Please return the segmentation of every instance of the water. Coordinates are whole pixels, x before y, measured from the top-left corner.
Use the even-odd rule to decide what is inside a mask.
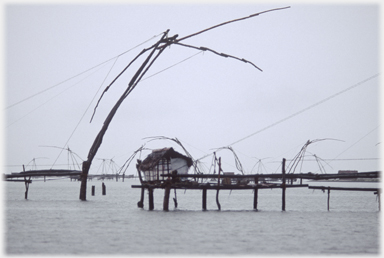
[[[101,195],[101,181],[96,180],[88,182],[87,202],[78,201],[80,183],[67,179],[44,182],[34,180],[29,189],[28,200],[24,199],[25,184],[14,182],[5,182],[5,254],[56,255],[143,255],[155,254],[180,255],[208,255],[212,254],[229,255],[303,254],[307,255],[350,254],[380,254],[379,242],[380,214],[376,197],[372,192],[331,191],[330,204],[330,211],[327,211],[327,194],[318,189],[314,191],[306,188],[290,188],[286,190],[286,212],[281,212],[281,189],[259,189],[258,211],[253,211],[253,190],[232,191],[220,190],[221,211],[217,210],[215,198],[216,192],[207,190],[207,211],[201,211],[202,192],[195,190],[177,190],[178,209],[174,208],[173,202],[174,192],[171,191],[170,212],[162,211],[163,190],[154,190],[155,211],[148,211],[148,195],[145,196],[144,209],[136,208],[140,197],[140,189],[132,189],[131,184],[139,184],[139,180],[131,179],[124,182],[104,181],[108,195]],[[316,182],[311,185],[335,185],[349,187],[378,187],[378,183],[338,183]],[[96,196],[91,196],[91,185],[96,185]]]

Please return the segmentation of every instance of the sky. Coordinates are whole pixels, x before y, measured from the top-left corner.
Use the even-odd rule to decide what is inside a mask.
[[[3,81],[4,125],[4,173],[21,172],[23,164],[28,169],[79,169],[75,163],[86,159],[93,142],[105,119],[145,57],[138,59],[111,87],[102,98],[91,123],[90,119],[101,93],[135,56],[158,41],[165,30],[169,29],[169,37],[178,34],[180,38],[220,23],[267,10],[290,6],[286,9],[273,11],[214,29],[187,39],[183,43],[198,47],[202,46],[249,61],[260,67],[262,72],[247,63],[194,49],[173,45],[164,51],[137,86],[119,108],[108,129],[90,169],[91,174],[103,173],[103,168],[116,164],[119,168],[142,145],[149,149],[135,156],[143,160],[151,149],[172,147],[183,154],[181,147],[169,140],[157,140],[149,141],[148,137],[161,136],[178,139],[193,157],[200,160],[200,169],[206,173],[212,172],[213,151],[222,159],[223,171],[239,173],[232,151],[221,147],[231,147],[241,162],[244,173],[280,173],[282,159],[286,158],[288,165],[308,140],[313,141],[306,149],[304,160],[294,173],[336,173],[340,170],[380,171],[380,101],[379,41],[380,5],[375,3],[313,4],[287,3],[283,1],[278,4],[253,3],[227,4],[166,4],[42,4],[4,4],[4,77]],[[127,169],[126,174],[136,174],[135,161]]]

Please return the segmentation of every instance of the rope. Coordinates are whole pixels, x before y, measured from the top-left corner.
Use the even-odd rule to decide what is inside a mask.
[[[6,128],[7,128],[21,120],[32,113],[46,104],[66,91],[80,83],[104,67],[100,67],[100,68],[96,70],[81,80],[72,85],[46,101],[40,105],[33,109],[29,112],[23,116],[9,124]]]
[[[274,123],[255,132],[228,145],[229,146],[231,146],[251,137],[259,133],[279,124],[288,120],[298,115],[315,107],[339,95],[359,86],[370,80],[375,78],[379,76],[380,75],[379,73],[370,77],[351,86],[328,97],[295,113]]]
[[[28,100],[47,91],[56,87],[66,82],[83,74],[98,67],[102,65],[131,51],[136,48],[157,37],[163,33],[156,35],[147,40],[128,50],[122,53],[103,62],[88,69],[63,81],[48,88],[34,94],[28,97],[17,102],[6,107],[5,110],[15,106]]]
[[[84,118],[92,103],[96,97],[101,88],[111,71],[115,65],[118,58],[119,57],[117,57],[114,62],[109,71],[105,77],[99,88],[93,97],[88,106],[81,117],[71,134],[68,139],[64,145],[65,146],[66,146],[72,137],[83,119]],[[53,167],[60,156],[62,154],[63,150],[64,149],[62,149],[54,162],[51,168]]]

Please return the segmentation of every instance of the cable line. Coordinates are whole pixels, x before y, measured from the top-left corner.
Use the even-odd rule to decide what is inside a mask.
[[[358,143],[362,140],[380,127],[380,125],[377,126],[362,137],[346,149],[339,154],[333,159],[329,162],[335,161],[333,160],[337,160],[337,158],[347,151]]]
[[[29,112],[23,116],[9,124],[8,124],[6,128],[7,128],[16,123],[27,116],[35,111],[49,102],[55,98],[62,94],[66,91],[80,83],[98,71],[104,67],[100,67],[100,68],[88,75],[79,81],[70,86],[59,93],[52,97],[35,108],[33,109]]]
[[[115,61],[111,67],[109,71],[105,77],[103,81],[99,87],[99,88],[93,97],[88,106],[81,117],[71,134],[66,142],[64,146],[66,146],[74,134],[81,122],[85,116],[91,105],[107,78],[110,73],[115,65],[117,61],[118,57],[116,57]],[[58,156],[54,162],[51,168],[53,167],[60,156],[62,154],[63,150],[62,148]]]
[[[5,110],[15,106],[24,102],[36,96],[41,94],[58,86],[89,71],[94,69],[106,63],[127,53],[136,48],[157,37],[161,35],[163,33],[156,35],[145,41],[122,53],[105,61],[86,70],[63,81],[52,86],[34,94],[17,102],[10,105],[5,108]]]
[[[351,86],[328,97],[295,113],[288,116],[274,123],[255,132],[228,145],[229,146],[231,146],[251,137],[259,133],[288,120],[294,117],[323,103],[339,95],[359,86],[370,80],[375,78],[379,76],[380,75],[379,73],[370,77]]]

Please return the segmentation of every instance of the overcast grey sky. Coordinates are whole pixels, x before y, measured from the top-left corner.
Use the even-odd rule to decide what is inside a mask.
[[[379,4],[340,4],[320,5],[282,4],[152,4],[54,5],[32,4],[5,5],[5,155],[5,173],[18,172],[35,158],[37,169],[68,168],[68,156],[66,150],[60,154],[60,149],[46,146],[67,147],[84,159],[111,108],[125,89],[131,77],[143,60],[142,58],[115,83],[101,101],[93,121],[89,123],[94,107],[102,91],[113,79],[141,50],[150,46],[160,39],[158,35],[168,29],[170,36],[177,34],[182,37],[220,23],[270,9],[291,6],[287,9],[266,13],[256,17],[224,26],[186,40],[186,44],[205,47],[251,61],[264,71],[259,71],[249,64],[210,53],[174,45],[165,51],[147,73],[154,76],[142,81],[121,106],[110,126],[89,173],[98,173],[102,159],[113,159],[119,166],[151,136],[165,136],[179,139],[196,160],[218,148],[231,145],[239,157],[246,173],[279,173],[281,158],[292,159],[307,141],[327,138],[338,139],[316,142],[307,148],[307,160],[315,160],[314,155],[328,162],[323,164],[328,173],[349,169],[364,171],[379,170],[380,129],[379,112]],[[216,153],[223,158],[224,170],[237,172],[232,154],[227,149]],[[168,141],[155,141],[145,144],[149,148],[173,147],[182,153],[179,147]],[[301,171],[321,173],[317,161],[306,161]],[[212,160],[210,156],[202,160],[207,173]],[[255,166],[260,158],[265,167],[261,172]],[[133,163],[126,173],[135,174],[135,167]]]

